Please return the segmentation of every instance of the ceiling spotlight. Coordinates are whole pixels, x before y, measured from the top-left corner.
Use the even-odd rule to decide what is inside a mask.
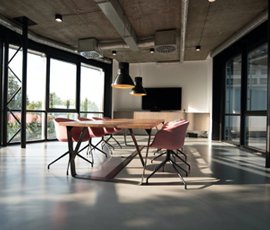
[[[210,2],[215,2],[217,0],[207,0]]]
[[[112,52],[113,57],[114,55],[115,57],[117,53],[114,49]]]
[[[195,47],[196,52],[197,51],[200,51],[201,49],[201,45],[200,47],[199,45]]]
[[[155,53],[155,49],[154,48],[150,48],[150,52],[151,54]]]
[[[56,14],[55,17],[55,21],[58,22],[62,22],[63,20],[62,15],[58,14]]]

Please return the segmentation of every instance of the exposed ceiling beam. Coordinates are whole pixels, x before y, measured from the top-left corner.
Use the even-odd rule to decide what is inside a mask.
[[[188,8],[189,0],[182,0],[181,7],[181,25],[180,42],[180,62],[183,62],[184,60],[185,50],[185,46],[186,30],[187,20],[188,12]]]
[[[124,13],[124,12],[119,3],[118,0],[95,0],[95,1],[104,14],[108,19],[114,27],[121,37],[126,43],[133,51],[138,51],[139,49],[137,45],[137,40],[135,32]]]

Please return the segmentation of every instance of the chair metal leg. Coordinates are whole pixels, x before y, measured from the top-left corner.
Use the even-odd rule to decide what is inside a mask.
[[[151,162],[151,163],[158,158],[167,153],[165,152],[163,152],[161,153],[157,156],[152,159]]]
[[[173,155],[179,159],[188,166],[189,172],[191,168],[191,165],[184,159],[178,155],[174,153]]]
[[[109,138],[105,140],[106,143],[113,147],[114,150],[114,146],[112,146],[109,142],[110,139],[113,139],[117,144],[120,148],[122,148],[121,144],[118,142],[116,138],[114,138],[114,137],[111,133],[109,137]]]
[[[188,176],[188,171],[186,170],[174,161],[171,159],[170,160],[173,164],[184,172],[185,172],[186,176]]]
[[[187,189],[187,185],[178,169],[178,168],[185,172],[187,177],[188,175],[188,174],[187,170],[186,170],[176,163],[172,158],[172,156],[175,156],[180,157],[172,151],[171,150],[167,150],[166,155],[166,157],[154,170],[146,179],[146,184],[148,184],[148,182],[149,178],[153,176],[161,167],[164,167],[167,162],[170,162],[175,170],[182,181],[184,185],[185,189]],[[163,153],[158,156],[156,157],[158,157],[165,153]]]
[[[173,167],[176,171],[179,177],[182,181],[184,185],[185,191],[187,189],[187,185],[184,179],[181,174],[178,170],[176,166],[174,165],[178,165],[173,163],[172,165]]]
[[[178,149],[177,152],[182,154],[185,158],[185,162],[187,159],[187,155],[180,149]]]
[[[49,170],[50,166],[50,165],[54,164],[56,162],[60,159],[70,153],[69,152],[68,150],[67,152],[66,152],[56,159],[50,163],[49,163],[47,167]]]
[[[110,144],[107,140],[103,139],[103,143],[102,143],[104,147],[105,144],[112,148],[114,150],[115,149],[113,145]]]
[[[122,146],[118,140],[116,140],[116,138],[111,134],[108,140],[111,139],[113,139],[117,145],[121,148],[122,148]]]
[[[120,148],[122,148],[122,146],[118,140],[112,135],[111,134],[111,138],[117,143]]]
[[[87,159],[78,153],[77,152],[77,156],[83,159],[89,163],[90,163],[93,168],[93,161],[91,161]]]
[[[92,158],[92,162],[87,159],[81,155],[79,153],[81,152],[89,146],[87,145],[85,146],[81,149],[79,151],[76,155],[77,155],[86,161],[90,163],[93,168],[93,156]],[[50,169],[50,166],[65,156],[69,154],[69,151],[66,152],[56,159],[55,160],[48,164],[47,168]],[[68,176],[68,172],[70,161],[68,163],[67,170],[67,174]]]
[[[96,145],[93,145],[91,139],[89,141],[89,147],[88,154],[91,153],[89,154],[93,154],[92,151],[92,150],[96,149],[100,152],[103,153],[107,158],[107,153],[102,150],[101,149],[97,147],[102,141],[103,140],[99,141]]]
[[[148,184],[148,182],[149,178],[153,176],[159,169],[165,165],[168,160],[167,159],[167,158],[161,162],[155,169],[146,179],[146,184]]]
[[[67,155],[68,153],[69,155],[69,151],[66,152],[56,159],[50,163],[48,164],[47,168],[49,169],[51,165],[58,161],[59,160],[63,157]],[[84,149],[88,147],[88,145],[87,145],[81,149],[80,150],[78,153],[79,153],[84,150]],[[89,162],[86,158],[85,160]],[[91,162],[90,162],[91,164],[93,163]],[[69,169],[69,164],[68,167]],[[68,173],[67,174],[68,176]]]
[[[91,153],[92,151],[93,150],[95,149],[102,153],[107,157],[107,153],[102,150],[96,146],[92,144],[91,145],[92,149],[91,147]]]

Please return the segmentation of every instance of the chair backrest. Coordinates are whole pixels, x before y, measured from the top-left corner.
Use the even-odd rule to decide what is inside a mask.
[[[161,149],[175,150],[183,147],[185,140],[186,133],[188,125],[189,125],[189,121],[185,121],[181,120],[182,121],[178,121],[174,122],[168,126],[166,126],[157,132],[155,136],[153,141],[150,146],[153,147]]]
[[[57,139],[62,142],[66,142],[68,141],[67,132],[67,128],[64,126],[59,125],[59,122],[71,121],[75,121],[74,120],[66,118],[61,118],[59,117],[54,119],[54,123],[56,136]],[[71,130],[72,140],[77,142],[79,140],[82,130],[82,128],[78,127],[73,127]],[[88,133],[86,133],[82,139],[82,141],[86,141],[89,140],[90,137]]]
[[[187,121],[183,119],[181,120],[174,120],[166,122],[163,126],[162,129],[165,129],[170,128],[177,124],[184,122],[185,122]]]
[[[90,127],[88,128],[90,137],[101,137],[105,135],[105,131],[104,128],[94,127]],[[78,120],[83,121],[93,121],[96,119],[90,118],[79,117]]]

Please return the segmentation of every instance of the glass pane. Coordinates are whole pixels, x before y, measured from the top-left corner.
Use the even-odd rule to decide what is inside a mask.
[[[7,117],[8,115],[7,128],[7,141],[10,143],[20,142],[21,138],[20,134],[21,134],[20,130],[21,124],[20,126],[21,114],[20,112],[8,112]]]
[[[48,113],[47,118],[47,138],[50,139],[54,139],[56,138],[54,126],[53,119],[57,117],[60,117],[72,119],[77,119],[77,113]]]
[[[105,78],[104,73],[101,69],[94,68],[90,66],[84,65],[81,68],[81,95],[80,110],[85,112],[89,111],[94,112],[103,112],[104,102],[104,82]]]
[[[46,82],[46,58],[44,54],[40,54],[31,52],[28,55],[27,76],[27,109],[30,110],[38,110],[45,109],[45,104]]]
[[[75,109],[76,101],[76,65],[71,63],[61,61],[53,59],[51,59],[50,72],[50,91],[49,106],[50,108],[67,109]]]
[[[235,144],[239,144],[240,142],[240,116],[225,116],[225,131],[224,136],[225,140],[228,140],[234,142]]]
[[[103,118],[101,117],[103,117],[103,113],[80,113],[80,117],[90,118],[95,117]]]
[[[42,140],[44,139],[44,125],[45,113],[39,112],[41,113],[33,113],[28,112],[26,115],[26,139],[27,141]]]
[[[252,111],[257,110],[266,110],[267,108],[267,44],[264,44],[264,45],[257,48],[248,54],[248,75],[247,98],[247,109]]]
[[[21,103],[22,93],[21,89],[22,71],[22,52],[20,49],[16,54],[18,47],[10,47],[9,50],[9,56],[8,75],[8,105],[7,105],[9,109],[21,109]]]
[[[267,120],[266,116],[248,116],[247,119],[247,126],[246,130],[247,134],[247,138],[246,143],[248,146],[263,150],[265,151],[266,149],[266,140],[267,134],[266,129],[267,125]]]
[[[240,103],[241,99],[240,95],[241,91],[241,57],[240,55],[230,60],[226,63],[226,84],[225,82],[226,90],[225,94],[226,96],[226,102],[225,113],[228,114],[235,114],[240,113]]]

